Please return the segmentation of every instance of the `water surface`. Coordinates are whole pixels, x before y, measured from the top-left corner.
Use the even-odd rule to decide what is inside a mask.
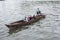
[[[1,20],[0,20],[0,40],[60,40],[60,2],[59,1],[56,1],[56,2],[48,2],[48,1],[46,2],[46,1],[41,2],[41,1],[35,1],[35,2],[32,1],[32,2],[31,1],[30,2],[28,1],[20,4],[18,3],[18,5],[17,5],[17,2],[14,2],[14,3],[16,3],[16,4],[14,4],[15,7],[13,7],[13,4],[11,4],[12,6],[11,6],[13,8],[9,9],[9,7],[10,5],[7,6],[7,7],[6,7],[6,4],[5,4],[5,7],[3,8],[4,9],[4,8],[7,8],[4,12],[1,12],[0,17]],[[28,26],[24,26],[23,27],[17,30],[17,29],[16,30],[14,29],[14,30],[10,30],[4,25],[5,23],[9,23],[13,21],[16,21],[16,20],[21,20],[21,19],[24,19],[25,16],[27,16],[27,15],[35,15],[36,14],[36,10],[37,8],[40,8],[41,12],[42,12],[42,14],[45,14],[46,15],[46,18],[42,20],[39,21],[31,25]],[[5,15],[3,15],[5,11],[6,13]],[[2,6],[1,9],[2,9],[3,5],[0,5],[0,6]],[[4,4],[3,2],[0,3]],[[18,10],[21,9],[21,11]],[[13,3],[13,0],[12,3]],[[11,11],[11,10],[13,10]],[[7,7],[8,7],[8,8]],[[7,11],[8,11],[8,12]],[[9,14],[8,13],[9,13]]]

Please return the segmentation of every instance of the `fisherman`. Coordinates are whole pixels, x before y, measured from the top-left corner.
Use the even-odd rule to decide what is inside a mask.
[[[37,8],[37,15],[41,15],[41,10],[40,12],[39,8]]]
[[[25,16],[25,20],[23,20],[28,22],[28,17]]]
[[[23,21],[27,21],[27,22],[31,20],[32,18],[32,16],[28,16],[24,18],[26,19]]]

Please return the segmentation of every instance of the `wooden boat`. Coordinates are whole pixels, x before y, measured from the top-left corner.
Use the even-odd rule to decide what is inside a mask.
[[[13,22],[9,24],[4,24],[9,28],[17,28],[27,25],[29,25],[40,20],[40,19],[45,18],[45,15],[38,15],[34,16],[36,18],[31,18],[33,19],[29,20],[29,22],[23,21],[25,20],[21,20],[14,22]]]

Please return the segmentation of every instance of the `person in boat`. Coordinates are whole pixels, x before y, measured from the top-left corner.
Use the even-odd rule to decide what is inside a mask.
[[[26,19],[23,21],[27,21],[27,22],[31,20],[32,18],[32,16],[28,16],[24,18]]]
[[[28,17],[25,16],[24,22],[25,21],[29,22],[28,21]]]
[[[37,8],[37,15],[41,15],[41,10],[40,12],[39,8]]]

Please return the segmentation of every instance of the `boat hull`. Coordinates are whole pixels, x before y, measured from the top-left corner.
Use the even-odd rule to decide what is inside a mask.
[[[19,21],[13,22],[9,24],[4,24],[9,28],[20,28],[20,27],[32,24],[40,20],[41,19],[45,18],[45,15],[38,15],[34,17],[36,18],[29,21],[29,22],[19,20],[21,21]]]

